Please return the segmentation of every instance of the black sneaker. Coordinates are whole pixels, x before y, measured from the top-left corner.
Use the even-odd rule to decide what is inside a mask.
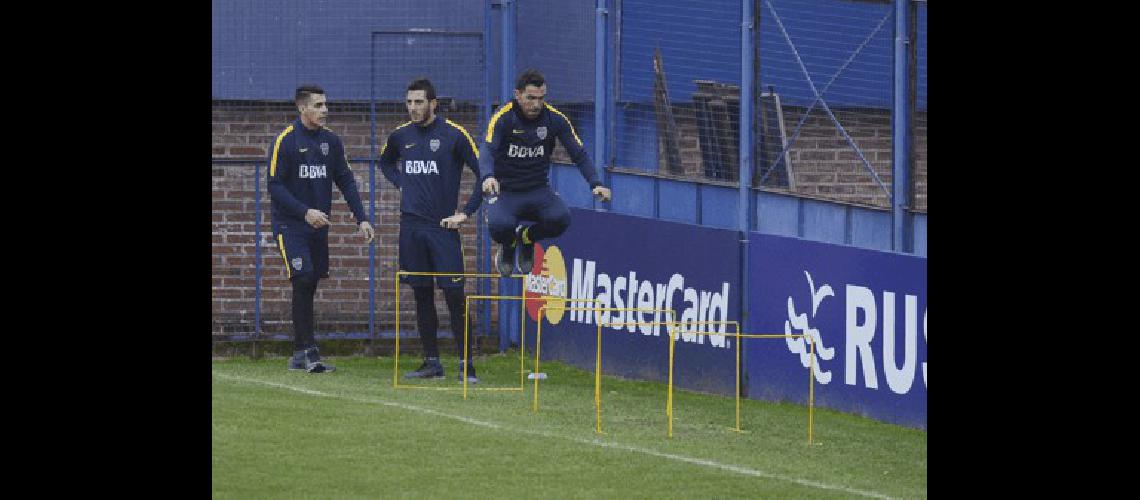
[[[309,373],[328,373],[336,370],[335,366],[331,365],[325,364],[320,360],[319,352],[317,347],[311,347],[305,351],[306,361],[306,371]]]
[[[473,364],[471,364],[466,366],[467,374],[467,383],[478,383],[479,379],[477,378],[475,368]],[[464,373],[464,366],[467,362],[464,360],[460,360],[458,368],[458,372],[457,379],[461,382],[463,381]]]
[[[495,259],[497,268],[501,276],[506,277],[512,273],[514,265],[515,242],[512,242],[510,246],[503,244],[496,250]]]
[[[423,379],[440,379],[445,378],[445,373],[442,366],[437,359],[433,360],[425,360],[417,370],[412,372],[406,373],[404,376],[405,379],[414,379],[418,378]]]
[[[526,230],[524,226],[520,225],[516,228],[516,239],[519,243],[518,258],[518,267],[521,273],[526,274],[531,273],[534,263],[534,241],[527,242],[522,233]]]

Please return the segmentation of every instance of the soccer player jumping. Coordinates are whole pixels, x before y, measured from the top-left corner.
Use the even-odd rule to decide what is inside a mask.
[[[489,196],[498,195],[497,200],[489,199],[488,219],[490,236],[502,246],[496,252],[495,259],[499,274],[508,276],[516,264],[515,254],[517,249],[517,264],[521,273],[530,273],[534,265],[534,242],[559,236],[569,227],[571,220],[569,209],[549,185],[550,161],[556,136],[563,145],[598,200],[609,201],[612,192],[599,181],[592,163],[568,118],[552,106],[544,102],[546,87],[543,75],[537,70],[529,69],[518,75],[513,100],[500,108],[490,120],[479,160],[482,173],[482,191]],[[530,220],[534,224],[522,224],[519,220]]]

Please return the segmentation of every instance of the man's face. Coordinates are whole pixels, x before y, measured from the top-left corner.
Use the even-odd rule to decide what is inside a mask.
[[[409,115],[411,121],[418,124],[424,124],[430,121],[433,117],[438,101],[434,100],[430,101],[427,100],[425,90],[409,90],[406,96],[406,104]]]
[[[310,94],[306,103],[299,106],[303,123],[312,128],[317,128],[324,125],[328,115],[327,102],[327,97],[323,94]]]
[[[523,91],[515,90],[514,93],[516,100],[520,103],[524,116],[529,119],[533,119],[538,116],[544,105],[544,100],[546,93],[546,84],[541,86],[527,85]]]

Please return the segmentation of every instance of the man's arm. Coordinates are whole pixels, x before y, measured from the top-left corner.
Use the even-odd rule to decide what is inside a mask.
[[[491,119],[480,147],[479,168],[481,175],[479,180],[484,192],[497,194],[499,189],[498,180],[494,178],[494,153],[500,149],[506,133],[509,133],[509,112],[515,102],[510,101],[496,112]]]
[[[375,232],[365,214],[354,177],[347,158],[347,154],[338,138],[338,144],[339,154],[334,154],[333,167],[334,174],[333,179],[349,206],[357,223],[359,229],[366,243],[370,243],[374,239]]]
[[[479,160],[480,156],[473,139],[461,126],[456,125],[462,136],[456,141],[456,147],[458,150],[459,156],[466,165],[472,170],[475,175],[476,182],[474,183],[472,192],[467,202],[463,208],[463,213],[469,216],[473,214],[478,208],[482,200],[482,191],[480,183],[480,165]]]
[[[285,178],[291,178],[296,172],[296,165],[283,143],[292,144],[286,138],[292,127],[278,135],[269,149],[268,158],[268,191],[273,201],[277,202],[282,209],[288,214],[301,219],[305,218],[308,207],[294,196],[284,184]]]
[[[584,178],[592,189],[602,185],[598,178],[593,164],[574,128],[567,117],[548,105],[547,109],[552,112],[560,124],[558,128],[558,138],[564,147]]]
[[[397,164],[399,156],[399,147],[393,145],[393,134],[389,135],[382,149],[379,162],[381,172],[386,179],[399,189],[400,188]]]
[[[362,222],[367,222],[367,220],[354,177],[348,162],[347,155],[341,144],[339,154],[333,154],[333,179],[348,204],[351,211],[358,225]]]
[[[480,153],[478,156],[478,165],[480,173],[480,182],[494,175],[494,152],[500,148],[504,136],[503,127],[504,120],[498,120],[489,127],[489,130],[480,146]]]
[[[612,194],[611,190],[604,186],[602,182],[598,180],[595,168],[568,118],[547,104],[547,109],[551,111],[559,118],[555,118],[563,124],[559,128],[558,137],[582,175],[589,185],[592,193],[599,201],[610,201]]]

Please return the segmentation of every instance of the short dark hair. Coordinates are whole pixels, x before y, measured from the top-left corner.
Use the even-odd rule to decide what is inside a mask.
[[[421,77],[413,80],[407,87],[407,91],[424,90],[426,95],[426,99],[429,101],[437,99],[436,92],[432,83],[426,78]]]
[[[310,95],[315,94],[320,94],[324,95],[325,91],[319,86],[315,84],[303,84],[298,86],[295,93],[295,103],[299,105],[304,102],[307,103]]]
[[[531,68],[526,70],[519,75],[516,84],[516,90],[523,91],[525,90],[526,86],[531,85],[538,87],[544,86],[545,82],[544,75],[536,69]]]

